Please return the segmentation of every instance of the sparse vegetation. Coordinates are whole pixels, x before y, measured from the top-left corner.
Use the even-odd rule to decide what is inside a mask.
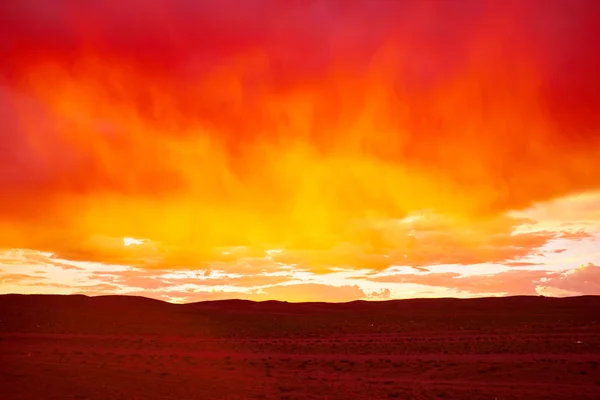
[[[306,336],[288,335],[270,322],[268,327],[259,325],[268,319],[259,315],[245,330],[250,336],[244,337],[229,330],[231,326],[239,327],[239,321],[250,324],[246,316],[220,311],[217,316],[202,310],[195,318],[217,318],[207,324],[213,327],[223,323],[213,336],[191,334],[197,328],[175,335],[155,337],[136,334],[134,329],[124,325],[118,335],[101,333],[96,335],[69,332],[57,334],[0,333],[3,349],[3,361],[9,368],[11,379],[0,382],[0,388],[7,392],[6,386],[18,382],[25,393],[31,381],[50,374],[61,382],[62,387],[92,400],[98,400],[89,391],[86,381],[105,382],[117,391],[129,384],[130,398],[190,398],[190,392],[198,398],[207,398],[205,393],[216,393],[220,398],[233,397],[241,390],[247,391],[247,397],[260,399],[307,398],[316,393],[325,393],[332,399],[368,398],[489,399],[492,387],[519,398],[573,398],[570,389],[576,384],[581,398],[596,399],[600,389],[600,369],[594,355],[600,353],[600,327],[572,333],[564,326],[560,332],[551,323],[543,324],[545,316],[531,316],[540,321],[534,329],[520,330],[518,317],[514,323],[508,319],[496,321],[494,315],[482,314],[489,322],[485,329],[452,329],[453,323],[434,315],[402,315],[392,312],[390,318],[398,325],[386,330],[387,318],[376,331],[326,334],[328,320],[305,313],[299,316],[277,315],[279,321],[296,318],[303,323],[301,330]],[[362,318],[372,321],[373,313],[353,312],[352,321],[358,326]],[[327,316],[332,320],[349,318],[346,312]],[[74,398],[63,393],[54,393],[53,398]],[[455,319],[465,321],[472,317],[458,315]],[[419,330],[412,330],[411,324],[419,325]]]

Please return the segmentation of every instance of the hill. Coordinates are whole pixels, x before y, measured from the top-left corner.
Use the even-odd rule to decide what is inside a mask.
[[[89,297],[85,296],[0,295],[0,393],[10,400],[51,399],[239,399],[423,399],[444,398],[478,400],[498,398],[551,400],[600,399],[600,325],[598,321],[600,297],[549,298],[525,297],[462,299],[421,299],[374,302],[359,301],[347,303],[290,303],[274,301],[259,302],[231,300],[184,304],[173,304],[140,297],[116,296]]]
[[[293,303],[274,301],[257,302],[245,300],[223,300],[184,304],[174,304],[142,297],[126,296],[108,296],[90,297],[82,295],[14,295],[0,295],[0,332],[96,334],[153,334],[187,336],[206,335],[223,337],[240,336],[282,336],[413,332],[421,331],[498,330],[526,331],[530,329],[559,331],[563,329],[595,330],[600,328],[597,313],[600,308],[600,296],[587,296],[564,298],[552,298],[528,296],[464,299],[414,299],[371,302],[359,301],[344,303]]]

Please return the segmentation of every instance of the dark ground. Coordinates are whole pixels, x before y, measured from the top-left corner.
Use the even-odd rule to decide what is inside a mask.
[[[2,295],[0,299],[0,398],[9,400],[38,399],[340,399],[600,399],[600,297],[590,296],[560,299],[537,297],[470,299],[422,299],[379,302],[355,302],[342,304],[223,301],[178,305],[137,297],[108,296],[104,297],[26,295]]]

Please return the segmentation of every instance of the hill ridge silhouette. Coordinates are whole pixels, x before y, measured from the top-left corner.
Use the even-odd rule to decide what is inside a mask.
[[[356,301],[344,303],[296,303],[276,301],[256,301],[235,299],[176,304],[139,296],[113,295],[100,296],[70,295],[7,294],[0,296],[0,333],[69,334],[143,334],[177,336],[246,337],[287,336],[324,336],[340,334],[361,334],[440,331],[486,330],[527,331],[533,328],[557,331],[564,329],[600,330],[596,315],[600,305],[600,296],[583,296],[564,298],[555,298],[536,296],[520,296],[460,299],[454,298],[432,299],[408,299],[381,301]]]
[[[181,306],[200,305],[243,305],[252,304],[275,305],[344,305],[389,304],[412,303],[461,302],[466,303],[470,302],[474,303],[481,302],[513,302],[517,300],[525,300],[565,302],[569,302],[585,300],[596,300],[600,302],[600,295],[586,295],[563,297],[556,297],[529,295],[499,296],[466,298],[450,297],[428,298],[413,298],[378,300],[356,300],[345,302],[333,302],[321,301],[299,302],[280,300],[262,300],[240,299],[233,298],[227,299],[206,300],[184,303],[176,303],[144,296],[113,294],[92,296],[83,294],[30,294],[9,293],[5,294],[0,294],[0,306],[3,300],[8,299],[53,299],[57,298],[68,299],[86,299],[104,301],[104,300],[143,301]]]

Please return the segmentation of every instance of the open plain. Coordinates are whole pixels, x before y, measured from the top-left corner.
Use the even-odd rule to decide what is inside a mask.
[[[600,297],[591,296],[568,298],[521,297],[470,299],[421,299],[378,302],[316,303],[253,302],[236,300],[183,304],[172,304],[139,297],[109,296],[105,297],[26,295],[2,295],[0,299],[0,394],[6,400],[77,399],[101,400],[114,399],[424,399],[600,399]]]

